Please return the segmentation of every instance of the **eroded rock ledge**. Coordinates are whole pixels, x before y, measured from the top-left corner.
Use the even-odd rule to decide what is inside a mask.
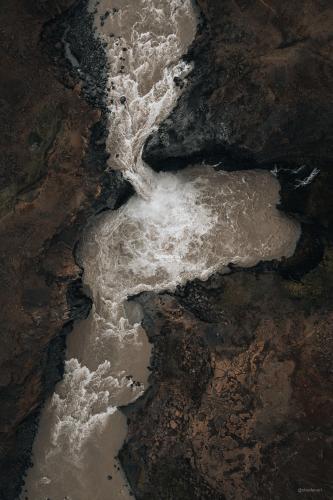
[[[103,50],[93,38],[92,21],[86,13],[86,1],[63,0],[51,1],[8,0],[2,3],[1,10],[1,126],[0,251],[1,258],[0,289],[1,331],[0,340],[0,500],[14,500],[19,493],[23,473],[30,461],[30,453],[39,411],[44,400],[53,390],[63,371],[65,340],[74,320],[87,316],[91,303],[81,289],[81,270],[74,261],[73,252],[80,233],[89,216],[106,207],[116,207],[131,190],[119,175],[106,173],[104,92],[102,68],[106,66]],[[66,46],[70,42],[78,65],[73,66],[66,56]],[[71,40],[63,36],[68,26]]]
[[[327,1],[282,2],[198,0],[203,16],[203,23],[188,56],[195,64],[188,86],[171,115],[146,143],[144,157],[156,169],[178,168],[192,161],[215,162],[222,168],[267,168],[276,172],[281,183],[281,208],[302,222],[303,233],[294,256],[286,261],[262,263],[250,270],[231,268],[228,275],[215,275],[206,282],[193,282],[171,294],[146,293],[134,298],[144,310],[144,326],[153,345],[151,387],[139,401],[124,409],[129,421],[128,439],[120,453],[121,461],[137,498],[146,500],[241,499],[294,499],[301,493],[310,498],[331,498],[333,470],[332,430],[333,372],[332,300],[333,270],[332,238],[333,234],[332,107],[332,5]]]
[[[332,6],[329,0],[297,0],[292,2],[241,0],[196,0],[203,17],[200,30],[186,58],[195,62],[195,68],[190,78],[190,86],[179,99],[178,105],[161,127],[147,142],[144,149],[144,159],[156,169],[178,166],[193,160],[210,160],[223,162],[225,168],[253,168],[254,164],[262,166],[276,162],[302,162],[331,161],[333,153],[332,139],[333,129],[332,50]]]

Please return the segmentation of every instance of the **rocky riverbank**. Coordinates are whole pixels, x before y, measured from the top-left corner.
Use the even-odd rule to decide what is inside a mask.
[[[89,216],[105,208],[116,208],[132,191],[118,174],[106,172],[105,130],[106,114],[103,104],[106,64],[103,49],[93,36],[92,18],[86,12],[86,1],[63,0],[57,1],[39,1],[11,0],[4,3],[1,10],[1,133],[0,246],[2,264],[0,275],[1,345],[0,366],[0,499],[14,500],[20,491],[23,473],[30,461],[31,448],[41,406],[62,375],[66,336],[75,320],[86,316],[90,308],[90,301],[81,288],[82,271],[75,262],[74,254],[76,243]]]
[[[195,64],[189,85],[169,117],[146,143],[144,157],[155,169],[177,168],[194,161],[217,163],[219,168],[266,168],[278,175],[281,185],[281,208],[302,222],[303,233],[294,256],[281,262],[262,263],[250,270],[230,268],[230,275],[214,275],[206,282],[189,283],[174,294],[144,294],[134,298],[144,310],[144,326],[153,345],[151,388],[139,401],[124,409],[129,421],[128,439],[119,456],[137,498],[144,499],[292,499],[302,493],[311,498],[331,498],[333,466],[332,431],[333,372],[332,359],[333,278],[332,255],[333,220],[332,125],[333,110],[331,42],[332,8],[328,2],[292,2],[213,1],[197,0],[203,14],[203,23],[188,56]]]

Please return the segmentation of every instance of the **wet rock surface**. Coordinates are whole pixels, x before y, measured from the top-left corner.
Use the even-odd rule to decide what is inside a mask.
[[[332,251],[333,222],[332,125],[332,93],[331,24],[333,12],[329,2],[292,2],[213,1],[197,0],[203,14],[203,22],[188,57],[194,61],[194,70],[176,108],[145,145],[144,157],[156,170],[182,167],[192,160],[217,164],[217,168],[267,168],[277,175],[281,183],[281,209],[297,218],[302,223],[302,234],[293,257],[277,262],[263,262],[249,271],[230,265],[230,274],[215,275],[205,282],[193,282],[171,294],[146,293],[134,298],[144,310],[144,326],[153,345],[151,387],[140,400],[124,409],[129,421],[128,439],[120,453],[121,461],[137,499],[293,499],[299,496],[328,499],[333,496],[332,403],[332,313],[333,256]]]
[[[84,14],[86,2],[76,2],[72,0],[31,2],[22,0],[11,0],[4,3],[1,10],[1,126],[0,251],[1,258],[0,283],[1,332],[0,337],[0,499],[14,500],[19,493],[23,473],[31,460],[30,453],[41,405],[62,375],[66,337],[75,319],[87,317],[91,302],[82,291],[81,282],[82,271],[75,262],[73,254],[79,235],[89,216],[103,209],[116,207],[132,191],[119,175],[106,173],[105,128],[106,119],[101,89],[93,93],[97,81],[104,83],[100,71],[105,62],[103,48],[97,46],[92,33],[92,19]],[[81,59],[78,40],[84,39],[86,45],[80,49],[85,55],[83,62],[73,69],[66,53],[67,42],[62,34],[72,22],[71,42],[77,58]]]

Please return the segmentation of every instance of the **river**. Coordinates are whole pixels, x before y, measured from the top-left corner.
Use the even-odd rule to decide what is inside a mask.
[[[122,500],[130,498],[129,488],[116,456],[126,436],[126,419],[117,408],[136,399],[147,386],[150,346],[142,326],[140,308],[127,301],[128,297],[147,290],[173,290],[177,285],[196,278],[206,279],[216,271],[223,271],[229,263],[250,267],[260,261],[292,255],[300,232],[299,225],[276,209],[279,198],[279,183],[271,173],[260,171],[223,172],[205,165],[192,165],[177,173],[153,172],[142,160],[141,153],[145,140],[174,107],[182,89],[174,84],[174,77],[185,79],[191,68],[180,60],[195,36],[197,17],[191,0],[103,0],[91,2],[90,9],[96,8],[95,21],[99,35],[106,43],[110,69],[108,102],[110,113],[108,148],[110,153],[109,168],[120,170],[132,184],[136,193],[119,210],[106,212],[95,218],[83,234],[78,253],[84,270],[84,282],[90,289],[94,304],[89,318],[77,324],[69,337],[64,378],[57,386],[54,394],[44,407],[33,451],[34,467],[29,470],[23,496],[33,500]]]

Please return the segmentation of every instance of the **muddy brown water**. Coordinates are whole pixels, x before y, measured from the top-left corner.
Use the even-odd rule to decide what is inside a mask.
[[[95,21],[98,34],[106,41],[110,67],[109,89],[110,127],[108,146],[110,153],[110,168],[121,170],[135,188],[136,194],[117,211],[104,213],[94,219],[82,237],[79,253],[84,270],[84,282],[90,288],[94,303],[89,319],[78,323],[69,338],[65,375],[44,408],[33,452],[34,467],[29,471],[26,482],[27,495],[30,500],[122,500],[130,498],[128,486],[116,456],[126,436],[126,421],[118,407],[136,399],[147,386],[150,346],[140,322],[142,315],[139,307],[128,302],[126,297],[148,290],[158,291],[174,289],[176,285],[197,278],[206,279],[217,270],[223,271],[229,262],[250,267],[260,261],[292,255],[300,232],[298,224],[275,209],[279,199],[279,184],[271,173],[260,171],[221,172],[203,165],[193,165],[178,173],[154,173],[141,159],[142,146],[147,137],[170,112],[181,91],[173,82],[175,75],[185,79],[191,68],[179,60],[195,35],[196,15],[191,0],[102,0],[96,7]]]

